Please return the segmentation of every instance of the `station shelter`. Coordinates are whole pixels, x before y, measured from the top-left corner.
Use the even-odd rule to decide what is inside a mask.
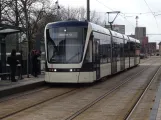
[[[17,33],[24,32],[25,30],[25,29],[18,27],[10,25],[2,24],[0,24],[0,73],[6,73],[6,43],[5,38],[9,35]]]

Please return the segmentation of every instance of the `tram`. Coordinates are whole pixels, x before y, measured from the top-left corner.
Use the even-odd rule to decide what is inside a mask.
[[[45,38],[45,49],[46,53],[45,72],[46,72],[45,77],[45,81],[51,83],[91,83],[109,75],[115,74],[126,69],[136,66],[140,63],[140,56],[139,58],[140,50],[140,41],[136,39],[127,36],[110,30],[98,25],[85,21],[61,21],[47,24],[45,28],[44,34]]]

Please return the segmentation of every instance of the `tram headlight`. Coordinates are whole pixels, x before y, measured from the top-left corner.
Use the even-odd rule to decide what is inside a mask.
[[[57,72],[57,69],[54,69],[54,72]]]
[[[74,71],[72,70],[74,69],[70,69],[70,72]]]

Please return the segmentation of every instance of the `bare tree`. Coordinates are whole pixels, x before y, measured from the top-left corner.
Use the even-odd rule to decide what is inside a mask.
[[[87,12],[85,8],[81,7],[79,8],[73,8],[67,7],[69,8],[62,8],[61,11],[61,19],[64,20],[73,19],[82,20],[86,20],[86,12]],[[101,16],[95,11],[91,11],[90,21],[94,23],[99,24],[101,23]]]
[[[4,16],[5,16],[5,12],[7,9],[10,2],[10,0],[0,0],[0,23],[4,22],[6,20]]]
[[[29,49],[31,49],[32,45],[35,40],[35,36],[38,34],[42,36],[41,38],[43,38],[43,32],[46,24],[50,22],[65,20],[71,19],[76,20],[85,20],[86,18],[86,9],[82,7],[78,8],[74,8],[70,7],[66,8],[62,6],[59,7],[62,9],[59,9],[55,6],[54,5],[50,6],[50,1],[44,0],[1,0],[1,3],[4,2],[2,3],[4,4],[0,4],[1,11],[0,12],[0,17],[2,21],[2,22],[26,28],[27,29],[26,34],[27,38],[29,41]],[[98,23],[96,24],[101,24],[101,19],[100,15],[98,15],[96,11],[92,11],[91,14],[91,22]]]
[[[32,42],[34,38],[34,35],[37,30],[37,24],[43,17],[46,12],[46,10],[48,7],[48,2],[50,2],[46,0],[1,0],[1,3],[4,2],[2,3],[4,4],[0,4],[1,12],[0,16],[3,23],[5,23],[22,27],[26,28],[27,30],[26,32],[27,38],[29,41],[29,49],[30,49]],[[3,5],[3,8],[2,6]]]

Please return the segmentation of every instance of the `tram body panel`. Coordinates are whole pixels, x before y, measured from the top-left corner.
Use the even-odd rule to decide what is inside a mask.
[[[56,83],[78,83],[79,79],[79,72],[52,72],[52,75],[51,72],[50,72],[48,73],[47,74],[45,78],[46,80],[44,81],[48,82],[53,83],[51,82]]]
[[[136,64],[137,66],[140,62],[140,57],[137,57],[136,60]]]
[[[130,67],[133,67],[134,65],[134,57],[130,57]]]
[[[94,76],[93,72],[80,72],[79,75],[79,79],[78,83],[92,83],[94,80],[93,76]]]
[[[108,64],[101,64],[100,71],[101,69],[101,75],[99,76],[104,77],[108,75],[111,75],[111,63],[106,63]]]
[[[117,61],[117,72],[120,72],[121,70],[121,62],[119,61]]]
[[[128,69],[130,67],[129,62],[130,64],[129,59],[130,61],[129,57],[126,57],[125,60],[125,69]]]

